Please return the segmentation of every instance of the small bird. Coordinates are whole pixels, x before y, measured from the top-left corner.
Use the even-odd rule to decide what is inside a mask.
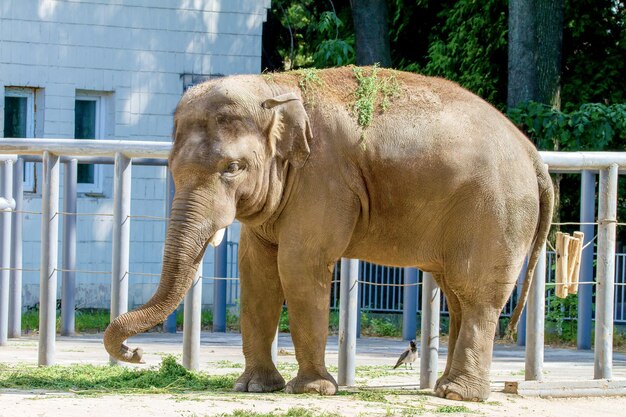
[[[410,345],[407,349],[403,351],[393,369],[398,368],[401,364],[405,364],[405,370],[407,364],[412,368],[412,363],[416,360],[418,355],[417,352],[417,348],[415,340],[411,340]]]

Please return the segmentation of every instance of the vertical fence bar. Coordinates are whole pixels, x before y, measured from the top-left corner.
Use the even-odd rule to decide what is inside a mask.
[[[174,198],[175,188],[171,172],[167,168],[166,183],[166,191],[165,202],[166,206],[165,213],[166,211],[165,217],[169,218],[171,214],[172,203]],[[167,318],[165,322],[165,331],[168,333],[176,333],[177,328],[176,321],[177,309],[175,309]]]
[[[418,286],[417,287],[418,277],[418,270],[415,268],[405,268],[404,273],[404,282],[405,286],[403,289],[403,336],[403,340],[410,340],[415,339],[417,328],[417,317],[416,319]]]
[[[278,342],[279,328],[277,325],[277,327],[274,339],[272,343],[271,352],[272,360],[275,366],[276,365],[278,364]]]
[[[226,296],[227,282],[224,278],[228,275],[227,270],[228,244],[227,246],[228,236],[228,229],[226,229],[222,242],[215,248],[214,277],[214,289],[213,322],[213,332],[226,332]]]
[[[539,256],[530,288],[526,310],[526,351],[525,374],[525,380],[532,381],[541,381],[543,376],[544,350],[544,332],[545,310],[545,293],[546,271],[546,246],[544,243]]]
[[[111,321],[128,310],[128,282],[130,239],[130,225],[132,160],[118,151],[115,155],[114,178],[114,210],[112,246],[112,267],[111,290]],[[112,357],[110,363],[118,363]]]
[[[600,178],[598,216],[598,240],[596,306],[594,368],[594,379],[610,379],[612,375],[613,313],[614,301],[615,261],[615,249],[617,204],[618,164],[611,164],[608,168],[600,170]]]
[[[11,245],[11,230],[12,210],[8,209],[5,211],[0,211],[0,266],[2,269],[0,271],[0,346],[6,345],[8,341],[10,286]],[[0,184],[0,197],[4,197],[11,203],[13,199],[13,160],[7,159],[2,164],[2,174],[0,177],[2,184]]]
[[[355,382],[356,354],[356,337],[358,306],[358,289],[359,261],[355,259],[350,259],[342,258],[341,263],[340,294],[339,341],[338,374],[338,384],[344,386],[352,386]]]
[[[528,307],[526,306],[523,310],[520,317],[518,329],[517,334],[517,345],[521,347],[526,345],[527,329],[526,323],[527,321],[527,315]],[[521,293],[524,281],[525,281],[526,277],[528,261],[528,256],[524,262],[520,273],[518,277],[516,291],[517,291],[518,299]]]
[[[76,216],[77,208],[76,194],[77,188],[77,160],[73,159],[64,163],[64,212],[68,214],[64,215],[63,224],[62,253],[62,292],[61,315],[61,335],[66,336],[70,336],[74,335],[75,329],[75,300],[76,278],[76,243],[77,239],[76,232],[76,226],[77,220]]]
[[[433,278],[431,273],[423,272],[422,297],[421,347],[420,370],[420,389],[434,388],[437,379],[439,336],[440,312],[440,291]]]
[[[20,157],[14,166],[13,185],[13,193],[16,204],[12,217],[11,227],[12,231],[11,244],[12,248],[11,255],[10,292],[9,309],[9,327],[8,332],[10,338],[19,338],[21,334],[22,296],[22,251],[23,245],[22,230],[23,188],[23,183],[24,161]]]
[[[202,295],[202,279],[203,263],[202,260],[199,264],[194,280],[184,299],[183,343],[183,366],[190,370],[199,370],[199,363],[201,332],[201,317]]]
[[[58,225],[59,183],[59,157],[44,150],[42,158],[43,166],[42,199],[41,244],[40,279],[39,341],[38,352],[38,362],[39,366],[54,364],[55,355],[56,309],[57,287]]]
[[[356,327],[356,337],[358,340],[361,336],[361,310],[363,302],[363,296],[365,285],[364,283],[359,283],[359,277],[362,282],[366,280],[365,272],[366,274],[366,263],[360,260],[357,267],[358,268],[357,281],[357,295],[356,318],[357,322]]]
[[[591,350],[592,322],[592,303],[593,285],[580,285],[578,291],[577,349]],[[584,170],[581,175],[581,180],[580,223],[593,223],[595,220],[595,193],[596,189],[595,180],[595,175],[593,172]],[[580,282],[593,282],[593,272],[594,250],[593,242],[595,228],[593,224],[583,224],[580,229],[584,234],[584,238],[583,247],[588,245],[582,252],[580,268]]]

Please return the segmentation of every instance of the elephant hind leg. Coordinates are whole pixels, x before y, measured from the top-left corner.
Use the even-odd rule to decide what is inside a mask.
[[[460,308],[460,322],[453,351],[448,359],[447,373],[438,382],[435,392],[438,396],[454,400],[483,401],[489,397],[490,391],[490,372],[493,350],[493,342],[500,312],[512,289],[514,281],[510,284],[498,284],[492,281],[489,289],[482,288],[477,292],[465,293],[457,291],[458,304]]]

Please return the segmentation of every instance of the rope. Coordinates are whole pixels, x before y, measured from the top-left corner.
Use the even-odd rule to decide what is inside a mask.
[[[148,276],[159,277],[162,275],[158,274],[151,273],[133,272],[128,272],[129,275]]]
[[[546,282],[545,285],[548,286],[553,286],[568,285],[572,285],[572,283],[562,283]],[[589,282],[581,282],[575,283],[578,285],[597,285],[600,283],[593,281]],[[616,282],[613,284],[616,286],[626,286],[626,283],[622,283]]]
[[[417,286],[421,285],[421,283],[403,284],[392,284],[378,283],[366,281],[358,280],[357,282],[361,284],[365,284],[374,286],[378,286],[399,287],[406,287]]]
[[[60,215],[73,216],[91,216],[96,217],[100,216],[105,217],[111,217],[115,216],[111,213],[89,213],[63,212],[58,212],[56,213]]]
[[[114,217],[114,213],[98,213],[66,212],[60,211],[55,213],[55,215],[76,216],[86,216],[99,217],[97,216],[106,217]],[[128,215],[125,219],[131,218],[151,220],[165,221],[169,221],[168,217],[153,216],[143,215]],[[42,212],[22,210],[12,211],[12,213],[42,215]]]
[[[588,243],[583,246],[581,250],[585,251],[584,250],[597,239],[598,235],[597,233]],[[546,242],[550,249],[555,253],[557,252],[556,250],[549,240],[546,240]]]
[[[575,225],[598,225],[598,223],[596,222],[555,222],[551,223],[552,226],[556,226]]]
[[[238,277],[216,277],[200,276],[201,279],[214,280],[236,281],[240,281]]]
[[[59,272],[74,272],[95,275],[109,275],[113,273],[110,271],[96,271],[77,269],[72,269],[56,268],[52,271]],[[361,280],[357,280],[357,284],[363,284],[375,286],[398,287],[422,286],[422,282],[409,284],[400,284],[378,283],[370,282]],[[40,269],[26,268],[0,267],[0,271],[12,271],[35,272],[40,272]],[[239,281],[239,277],[221,277],[201,276],[200,279],[211,280]],[[135,272],[125,271],[127,275],[147,276],[154,277],[160,277],[162,274]],[[561,285],[570,285],[563,283],[546,282],[545,285],[551,287],[555,287]],[[591,281],[587,282],[578,282],[577,285],[596,285],[599,283],[595,281]],[[613,286],[626,286],[626,283],[615,282]],[[332,280],[330,284],[339,284],[341,280]],[[521,283],[516,284],[520,285]]]
[[[23,210],[14,210],[13,213],[23,214],[27,214],[42,215],[42,212],[31,211]]]
[[[169,221],[170,219],[166,217],[151,216],[143,215],[131,215],[127,217],[133,218],[140,219],[164,221]]]
[[[85,270],[73,269],[55,268],[54,271],[63,272],[74,272],[86,274],[99,275],[109,275],[113,273],[110,271],[95,271]]]
[[[23,268],[3,267],[0,267],[0,270],[3,271],[14,271],[33,272],[40,272],[40,270],[39,268],[35,269]]]
[[[618,226],[626,226],[626,223],[619,222],[615,219],[607,219],[596,222],[555,222],[551,223],[552,226],[556,226],[575,225],[573,226],[580,225],[593,225],[595,226],[600,225],[604,223],[614,223]]]

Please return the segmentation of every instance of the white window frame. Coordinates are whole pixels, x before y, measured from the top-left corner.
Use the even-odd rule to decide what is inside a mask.
[[[35,89],[22,87],[5,87],[5,97],[22,97],[27,99],[26,128],[26,138],[35,138]],[[28,162],[24,164],[24,171],[23,192],[35,192],[35,162]]]
[[[96,104],[96,115],[95,138],[92,140],[102,140],[105,136],[105,109],[103,96],[99,95],[88,94],[77,92],[75,96],[75,101],[94,101]],[[77,193],[100,194],[103,192],[103,177],[102,166],[94,164],[94,183],[77,183]]]

